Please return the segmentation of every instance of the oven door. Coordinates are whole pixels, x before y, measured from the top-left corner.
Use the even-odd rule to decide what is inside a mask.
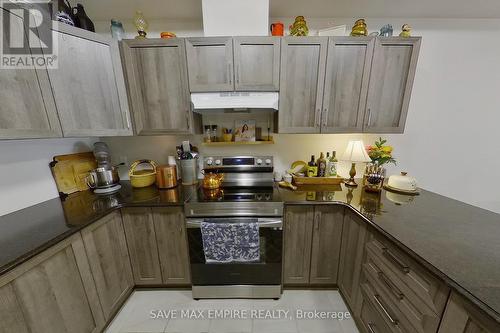
[[[231,218],[225,218],[187,219],[187,228],[191,267],[192,281],[193,285],[207,286],[224,285],[281,285],[282,263],[282,243],[283,239],[282,222],[282,218],[245,218],[233,217]],[[201,232],[201,223],[204,222],[227,223],[258,222],[259,226],[260,246],[260,261],[248,263],[206,263]]]

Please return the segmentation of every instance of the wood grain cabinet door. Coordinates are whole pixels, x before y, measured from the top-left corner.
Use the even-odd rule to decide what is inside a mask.
[[[47,69],[11,69],[1,68],[0,73],[0,139],[45,138],[62,136],[60,125],[49,79]],[[9,41],[7,34],[14,36],[18,33],[23,37],[23,42],[28,53],[28,38],[26,32],[29,31],[22,18],[0,7],[0,15],[10,15],[10,22],[11,32],[3,28],[1,32],[4,42]]]
[[[332,285],[337,284],[337,280],[343,223],[344,213],[344,206],[315,206],[315,213],[314,226],[312,240],[311,265],[310,278],[310,284]]]
[[[187,65],[184,39],[174,38],[175,39],[143,40],[127,40],[122,42],[123,65],[126,72],[127,82],[135,130],[138,135],[149,135],[169,133],[189,134],[192,128],[192,119],[188,79]]]
[[[115,211],[87,227],[81,231],[82,236],[91,269],[95,282],[97,291],[102,307],[106,319],[109,319],[119,308],[128,295],[134,285],[133,278],[121,216],[119,211]]]
[[[151,208],[125,208],[121,209],[123,222],[134,279],[136,285],[157,285],[162,284],[162,279],[155,230]]]
[[[282,39],[281,46],[280,94],[278,128],[279,133],[320,133],[320,127],[321,115],[328,37],[287,37]]]
[[[234,91],[233,50],[233,41],[231,37],[201,37],[199,38],[186,38],[186,48],[189,78],[189,86],[191,92],[205,92]]]
[[[187,241],[187,237],[183,207],[171,207],[153,208],[152,210],[161,267],[164,284],[173,285],[187,285],[191,283],[190,270],[190,262]]]
[[[329,40],[324,93],[322,118],[321,133],[350,133],[363,131],[363,122],[366,105],[366,100],[370,75],[371,64],[375,39],[372,37],[330,37]]]
[[[288,205],[285,209],[285,219],[283,267],[283,281],[285,285],[304,285],[309,284],[311,257],[311,247],[314,218],[314,206],[306,205]]]
[[[447,304],[440,326],[438,333],[489,333],[500,332],[500,325],[470,302],[466,300],[455,292],[452,292]]]
[[[50,70],[49,74],[62,127],[64,136],[68,137],[93,136],[109,136],[132,135],[128,110],[128,105],[119,51],[117,42],[111,39],[105,38],[85,30],[54,22],[54,36],[58,42],[58,68]]]
[[[66,239],[20,266],[0,277],[0,332],[31,333],[100,333],[105,323],[103,315],[83,245],[81,235],[77,234]]]
[[[234,37],[233,41],[234,51],[235,83],[235,91],[279,91],[280,57],[280,37]]]
[[[361,271],[364,255],[365,244],[369,236],[365,222],[348,210],[346,210],[343,223],[342,238],[339,267],[338,284],[340,290],[346,301],[352,310],[355,316],[359,316],[359,308],[360,304],[358,300],[360,289],[360,281]]]
[[[366,105],[366,111],[364,123],[364,132],[379,133],[403,133],[416,69],[419,50],[421,41],[420,37],[403,38],[389,37],[376,37]]]

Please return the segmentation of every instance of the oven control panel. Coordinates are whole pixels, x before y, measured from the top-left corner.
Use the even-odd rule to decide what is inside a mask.
[[[208,156],[204,158],[203,167],[208,169],[213,168],[263,168],[261,167],[269,168],[273,167],[273,156]]]

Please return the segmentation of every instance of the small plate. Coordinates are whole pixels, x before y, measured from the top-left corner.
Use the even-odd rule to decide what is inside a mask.
[[[412,191],[395,188],[385,184],[383,187],[384,189],[389,191],[401,194],[412,195],[419,195],[419,191],[418,190]]]

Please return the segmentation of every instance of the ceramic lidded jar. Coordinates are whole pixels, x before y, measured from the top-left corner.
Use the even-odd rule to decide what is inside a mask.
[[[396,189],[407,191],[416,191],[417,189],[417,183],[416,179],[407,175],[407,172],[401,172],[401,174],[399,175],[394,175],[390,176],[388,182],[388,186],[389,186]]]

